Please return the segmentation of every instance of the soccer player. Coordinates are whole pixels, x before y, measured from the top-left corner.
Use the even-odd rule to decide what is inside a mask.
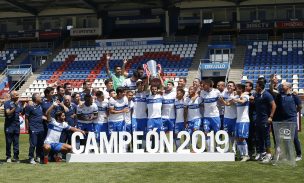
[[[77,107],[77,114],[78,124],[78,128],[85,131],[94,132],[93,120],[94,122],[98,117],[98,108],[96,104],[94,103],[93,102],[92,96],[90,94],[86,94],[84,97],[84,103],[81,105]]]
[[[199,78],[195,78],[193,81],[193,85],[192,85],[197,93],[201,92],[200,91],[200,82],[201,82]]]
[[[150,131],[154,129],[155,127],[157,130],[157,132],[161,132],[159,131],[162,130],[162,101],[163,99],[161,95],[159,94],[158,93],[159,86],[152,85],[150,88],[151,93],[147,98],[148,119],[147,126],[147,130]]]
[[[133,112],[133,110],[134,104],[132,100],[134,95],[133,92],[134,91],[128,90],[126,93],[127,100],[128,104],[129,111],[126,113],[125,114],[126,131],[130,133],[132,133],[133,129],[132,128],[132,123],[131,116]]]
[[[113,98],[110,98],[109,103],[109,119],[108,124],[109,132],[110,136],[112,132],[116,132],[125,131],[125,123],[124,116],[125,118],[125,113],[129,112],[128,103],[123,94],[125,89],[119,88],[116,91],[117,95]]]
[[[165,86],[165,91],[162,97],[162,117],[163,129],[165,132],[174,131],[175,115],[174,103],[175,101],[176,96],[176,92],[173,91],[174,83],[172,80],[167,80]]]
[[[109,90],[109,100],[111,98],[115,98],[116,96],[117,95],[115,90],[114,89],[110,89],[112,90]]]
[[[235,127],[237,116],[237,112],[236,105],[231,101],[236,97],[235,88],[235,84],[233,81],[229,81],[227,85],[227,91],[224,92],[223,97],[222,99],[221,97],[221,102],[225,105],[223,129],[228,133],[230,141],[230,144],[232,148],[232,152],[236,153],[235,152],[235,146],[234,139]]]
[[[236,86],[236,90],[237,94],[236,98],[232,99],[233,102],[236,103],[237,109],[237,117],[235,131],[235,136],[237,139],[237,147],[239,151],[243,162],[247,161],[251,158],[248,155],[248,148],[246,140],[248,138],[249,132],[249,126],[250,122],[249,115],[249,96],[245,94],[244,95],[245,89],[245,85],[241,84],[237,84]]]
[[[184,90],[185,92],[184,98],[185,97],[187,97],[189,93],[188,88],[186,88],[186,84],[187,82],[186,78],[179,78],[178,84],[177,88],[180,88]]]
[[[108,109],[109,107],[108,100],[104,98],[103,92],[101,91],[97,91],[96,93],[96,97],[95,104],[97,105],[98,109],[98,118],[94,120],[94,128],[97,140],[99,143],[100,136],[100,132],[105,132],[108,136]]]
[[[44,164],[48,164],[48,158],[50,151],[54,151],[55,153],[56,154],[60,152],[64,153],[68,153],[72,151],[72,146],[68,144],[62,143],[59,142],[61,134],[63,130],[68,130],[74,132],[80,132],[84,134],[85,134],[85,132],[74,127],[72,127],[66,122],[65,121],[65,114],[63,111],[59,111],[55,113],[55,118],[51,118],[51,113],[57,106],[55,102],[46,112],[48,124],[48,131],[47,136],[44,142],[43,148],[44,154],[44,158],[43,160]],[[55,161],[58,162],[59,158],[55,157]]]
[[[187,120],[185,118],[185,114],[184,116],[185,110],[185,98],[184,100],[185,91],[182,89],[177,89],[176,97],[175,102],[175,113],[176,115],[175,120],[174,138],[175,139],[176,149],[178,149],[181,144],[180,139],[177,139],[177,136],[179,132],[184,130],[185,129],[187,124]]]
[[[199,130],[199,129],[201,125],[201,119],[202,117],[200,111],[202,100],[198,94],[193,86],[192,85],[189,89],[189,96],[187,97],[185,102],[187,118],[187,127],[190,134],[191,136],[194,131]],[[197,139],[193,139],[193,144],[197,144]]]
[[[114,66],[114,70],[115,74],[111,73],[109,63],[110,58],[111,58],[109,54],[107,54],[106,57],[106,69],[107,75],[111,78],[113,82],[113,87],[115,91],[118,87],[121,87],[125,79],[125,74],[124,76],[125,70],[125,65],[127,62],[127,60],[125,60],[123,61],[123,65],[122,67],[118,65],[116,65]]]
[[[33,104],[32,105],[28,105],[25,110],[25,116],[26,128],[29,133],[29,145],[30,143],[29,152],[29,163],[32,164],[36,164],[35,160],[34,159],[34,152],[36,148],[36,161],[39,163],[43,156],[43,150],[42,150],[45,137],[45,131],[43,119],[43,113],[41,105],[42,101],[41,97],[38,93],[34,93],[32,96],[32,100]]]
[[[221,94],[219,90],[212,88],[213,84],[213,80],[207,79],[202,82],[202,87],[203,85],[200,95],[201,99],[202,98],[204,106],[204,112],[203,129],[206,134],[213,130],[215,134],[220,128],[221,124],[219,111],[217,106],[217,102]],[[206,139],[208,147],[210,147],[210,139],[208,136]]]
[[[113,81],[110,79],[106,79],[105,82],[104,81],[106,87],[103,91],[104,98],[108,100],[110,99],[110,94],[109,94],[111,89],[112,91],[113,89]]]
[[[218,104],[219,114],[220,112],[221,125],[220,129],[223,129],[224,115],[225,106],[222,102],[218,101],[217,106]],[[226,90],[225,86],[225,82],[221,81],[220,80],[217,84],[217,89],[220,91],[221,95],[222,97],[223,95]]]
[[[137,71],[133,72],[133,74],[131,78],[125,79],[122,85],[124,87],[129,90],[132,90],[134,92],[136,89],[136,82],[138,81],[139,77],[139,75]]]
[[[8,163],[12,162],[11,157],[11,145],[13,144],[14,157],[14,161],[18,163],[20,162],[19,159],[19,140],[20,126],[19,115],[24,113],[24,109],[23,105],[19,102],[19,96],[18,92],[14,91],[10,92],[11,99],[5,102],[4,105],[5,122],[4,127],[5,132],[6,148],[6,160]]]

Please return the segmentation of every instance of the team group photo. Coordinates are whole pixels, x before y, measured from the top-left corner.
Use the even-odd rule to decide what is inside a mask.
[[[261,1],[249,0],[235,1],[227,0],[211,1],[207,0],[175,1],[169,0],[119,1],[97,0],[62,1],[42,0],[14,0],[0,2],[0,68],[2,73],[0,77],[0,182],[48,182],[52,181],[63,182],[203,182],[300,182],[304,178],[302,150],[304,137],[302,132],[304,89],[304,34],[303,30],[304,1]]]

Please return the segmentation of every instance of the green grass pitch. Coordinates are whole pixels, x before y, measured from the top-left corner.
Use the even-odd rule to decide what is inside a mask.
[[[245,162],[207,163],[204,162],[200,163],[137,163],[50,163],[47,165],[36,164],[38,165],[31,165],[26,163],[28,151],[28,135],[20,135],[20,164],[13,163],[9,164],[6,163],[0,164],[0,183],[31,182],[79,182],[83,183],[88,182],[174,182],[240,182],[238,183],[255,182],[261,183],[264,182],[283,182],[287,183],[292,182],[296,183],[300,182],[304,182],[304,160],[298,162],[296,167],[284,166],[277,166],[261,164],[254,161]],[[0,119],[0,159],[3,163],[5,159],[5,142],[3,126],[3,119]],[[299,135],[302,143],[302,150],[304,145],[304,135],[302,131]]]

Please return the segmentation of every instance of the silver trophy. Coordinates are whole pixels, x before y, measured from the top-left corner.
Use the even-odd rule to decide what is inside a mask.
[[[147,63],[147,67],[152,77],[153,78],[157,78],[157,74],[158,76],[157,71],[157,62],[154,60],[149,60]]]
[[[150,82],[151,85],[155,85],[159,86],[161,84],[161,80],[158,77],[158,69],[162,70],[161,69],[161,68],[160,64],[156,64],[158,63],[154,60],[149,60],[146,64],[147,69],[150,74],[151,79]]]

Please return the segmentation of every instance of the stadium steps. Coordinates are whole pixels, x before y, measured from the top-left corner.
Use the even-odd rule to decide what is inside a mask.
[[[28,54],[28,52],[26,51],[24,52],[22,52],[12,63],[12,65],[21,65],[24,59],[25,60],[27,58]]]
[[[191,85],[192,87],[192,81],[196,78],[200,78],[200,70],[199,72],[200,60],[203,58],[205,58],[205,54],[207,53],[208,47],[208,37],[203,37],[199,40],[196,52],[194,56],[192,64],[189,70],[187,78],[186,77],[187,81],[186,87],[189,88]]]
[[[52,55],[49,57],[48,58],[45,63],[41,66],[33,73],[32,74],[27,80],[20,88],[19,91],[18,89],[19,95],[20,95],[26,91],[26,89],[28,89],[31,84],[38,78],[42,71],[44,71],[45,68],[52,63],[54,58],[55,58],[57,54],[58,55],[61,50],[59,49],[55,49],[57,50],[54,50]]]
[[[234,57],[232,62],[229,74],[229,81],[234,81],[236,83],[240,83],[242,76],[244,65],[244,61],[246,50],[246,46],[241,45],[237,45],[235,51]]]

